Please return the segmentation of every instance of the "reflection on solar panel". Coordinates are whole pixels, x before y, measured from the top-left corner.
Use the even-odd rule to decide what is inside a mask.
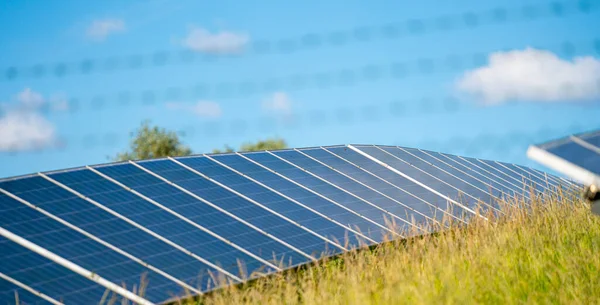
[[[569,136],[565,138],[538,145],[531,146],[528,151],[528,156],[533,159],[583,184],[600,186],[600,130],[591,132]]]
[[[163,303],[185,293],[200,294],[227,285],[266,275],[356,248],[380,243],[392,238],[404,238],[427,233],[447,225],[445,218],[463,223],[486,212],[501,214],[500,198],[529,199],[543,192],[555,192],[559,186],[573,186],[560,178],[517,165],[462,157],[415,149],[387,146],[348,145],[235,154],[207,155],[109,164],[0,180],[0,256],[0,303],[14,303],[16,292],[21,301],[30,304],[54,303],[80,304],[97,303],[108,290],[115,296],[146,304]],[[148,286],[139,286],[144,279]],[[143,289],[143,298],[136,295]]]

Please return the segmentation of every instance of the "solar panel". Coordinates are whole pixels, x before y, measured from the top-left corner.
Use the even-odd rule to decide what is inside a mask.
[[[473,217],[486,217],[476,213],[476,208],[501,215],[499,200],[509,198],[529,199],[540,194],[555,194],[558,187],[573,186],[558,177],[517,165],[401,147],[365,145],[347,145],[259,152],[206,155],[115,163],[0,180],[1,255],[0,260],[0,302],[14,302],[16,296],[27,304],[97,303],[107,291],[120,298],[134,298],[142,280],[148,281],[142,300],[147,304],[163,303],[186,293],[201,294],[223,286],[238,283],[354,249],[383,242],[391,238],[403,238],[428,233],[446,226],[445,220],[467,222]]]
[[[578,182],[588,186],[586,197],[592,201],[600,201],[600,191],[598,190],[600,186],[600,130],[597,130],[570,136],[541,144],[530,146],[527,153],[530,158],[556,171],[565,175]],[[592,209],[595,213],[600,214],[600,204],[597,203],[592,205]]]

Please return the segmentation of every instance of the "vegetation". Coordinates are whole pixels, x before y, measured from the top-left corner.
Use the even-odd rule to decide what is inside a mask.
[[[242,144],[238,151],[242,152],[271,150],[284,149],[288,147],[286,142],[282,139],[278,138],[274,138],[272,139],[260,140],[255,143],[249,142]],[[226,145],[223,150],[217,149],[213,149],[213,153],[227,153],[236,151],[231,147]]]
[[[183,144],[176,133],[157,126],[150,126],[150,121],[144,121],[139,128],[132,135],[129,151],[117,154],[113,159],[116,161],[139,160],[165,157],[170,156],[174,157],[191,155],[193,150]],[[252,151],[271,150],[287,148],[287,144],[283,139],[277,138],[271,139],[261,140],[254,143],[249,142],[242,144],[238,151]],[[227,144],[223,150],[218,149],[214,149],[213,153],[235,152],[235,150]]]
[[[406,241],[396,241],[381,245],[373,249],[347,253],[337,258],[323,261],[307,269],[279,274],[236,287],[227,288],[204,296],[201,300],[187,301],[179,304],[404,304],[550,304],[600,304],[600,218],[590,213],[589,206],[575,198],[559,200],[555,198],[533,203],[530,215],[518,208],[506,208],[507,216],[490,221],[480,220],[462,228],[457,227],[442,234],[427,236]]]
[[[132,139],[130,143],[130,151],[118,154],[115,158],[115,161],[138,160],[164,157],[171,156],[184,156],[189,155],[192,153],[191,149],[183,144],[176,133],[157,126],[150,126],[149,121],[144,121],[139,129],[132,134]]]

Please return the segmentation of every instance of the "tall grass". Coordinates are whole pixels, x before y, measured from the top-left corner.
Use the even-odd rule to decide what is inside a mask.
[[[575,197],[565,196],[532,201],[528,211],[507,204],[503,216],[488,221],[475,219],[466,227],[456,227],[439,234],[383,244],[372,249],[346,253],[334,259],[324,260],[309,268],[278,274],[249,283],[216,291],[199,299],[177,302],[181,304],[366,304],[464,304],[468,303],[507,304],[535,303],[540,304],[600,304],[600,217],[591,214],[587,205]]]

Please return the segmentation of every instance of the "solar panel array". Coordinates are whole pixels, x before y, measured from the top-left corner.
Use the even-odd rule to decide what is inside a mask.
[[[477,216],[476,208],[495,213],[501,213],[498,200],[505,197],[530,199],[538,193],[554,192],[558,186],[573,187],[565,180],[533,169],[511,164],[401,147],[364,145],[348,145],[273,151],[195,156],[108,164],[0,180],[1,239],[0,244],[0,303],[14,302],[16,292],[21,301],[30,304],[92,304],[101,300],[107,288],[115,295],[146,304],[163,303],[183,294],[200,294],[228,284],[233,284],[311,262],[328,255],[335,255],[351,249],[377,244],[392,238],[404,238],[429,232],[443,226],[445,217],[461,222]],[[140,287],[142,273],[148,282],[147,287]],[[141,289],[145,290],[142,298],[137,297]]]
[[[531,158],[543,164],[584,184],[600,186],[600,130],[569,136],[565,138],[530,147],[528,154]]]

